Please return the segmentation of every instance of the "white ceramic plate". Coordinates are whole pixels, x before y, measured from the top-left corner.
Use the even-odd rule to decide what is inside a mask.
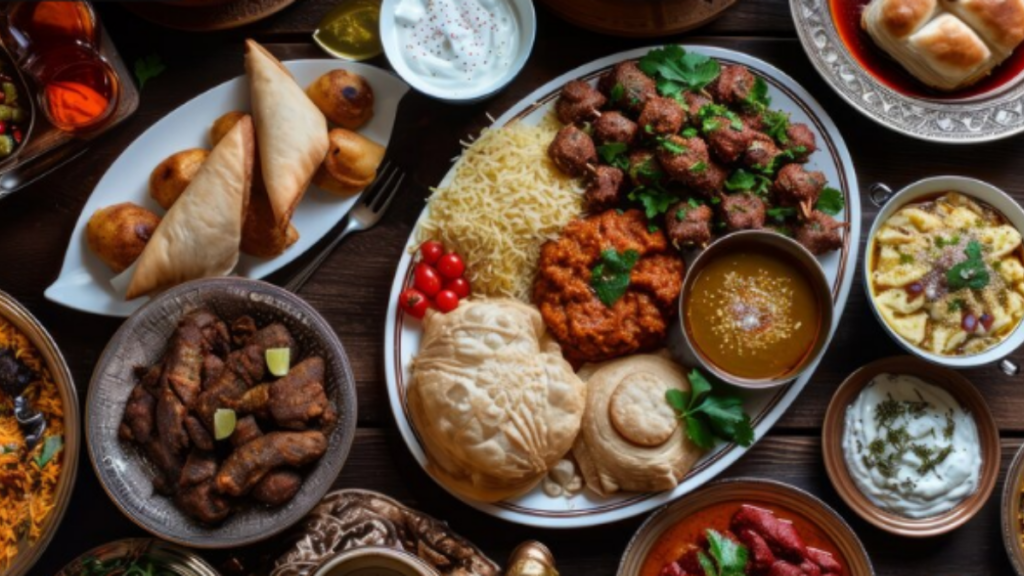
[[[730,50],[700,46],[685,46],[690,50],[714,57],[725,63],[743,64],[767,80],[774,107],[790,113],[794,122],[807,122],[817,134],[819,150],[812,156],[807,168],[824,172],[831,186],[843,190],[847,206],[836,219],[850,223],[843,249],[822,257],[820,261],[833,287],[835,306],[833,333],[842,313],[856,268],[861,215],[857,181],[851,158],[836,127],[813,97],[788,76],[761,60]],[[682,496],[709,481],[742,456],[746,449],[733,445],[721,445],[702,459],[675,490],[659,493],[618,495],[604,499],[587,490],[571,499],[547,497],[539,488],[519,498],[492,504],[466,500],[468,504],[487,513],[516,523],[549,528],[566,528],[601,525],[644,513]],[[398,295],[411,278],[412,257],[408,249],[398,264],[386,320],[385,363],[388,391],[392,409],[404,440],[419,463],[425,467],[426,457],[408,416],[405,395],[410,376],[411,360],[420,348],[421,322],[397,311]],[[497,119],[495,125],[501,126],[514,119],[537,124],[553,106],[561,87],[570,80],[582,78],[594,81],[604,71],[619,62],[642,57],[650,49],[642,48],[605,57],[566,73],[539,88]],[[813,375],[816,363],[802,377],[790,384],[773,390],[744,392],[746,411],[754,417],[757,438],[762,438],[792,403]],[[681,343],[673,340],[671,347],[680,358]],[[449,183],[454,174],[450,170],[441,184]],[[416,242],[414,233],[406,246],[413,248]],[[671,333],[677,338],[680,332],[677,326]]]
[[[249,110],[249,82],[244,74],[199,95],[161,119],[133,142],[110,167],[99,182],[82,210],[70,241],[59,277],[44,293],[47,298],[68,307],[97,314],[126,317],[148,301],[147,296],[126,302],[109,283],[115,274],[87,248],[84,231],[88,220],[97,209],[121,202],[133,202],[160,214],[165,213],[147,193],[150,172],[167,156],[187,148],[209,148],[208,130],[214,120],[230,110]],[[243,254],[234,274],[258,280],[281,268],[309,249],[338,223],[356,202],[358,194],[344,199],[312,185],[295,211],[292,222],[301,234],[299,240],[281,255],[271,259],[261,259]],[[409,87],[396,77],[375,67],[336,60],[293,60],[284,63],[303,88],[324,73],[341,68],[360,74],[369,82],[375,94],[375,111],[373,119],[358,132],[387,147],[391,136],[398,103]]]

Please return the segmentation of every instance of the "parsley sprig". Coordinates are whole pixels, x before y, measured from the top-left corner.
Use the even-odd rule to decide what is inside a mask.
[[[151,55],[137,59],[134,64],[134,71],[140,90],[143,89],[148,80],[155,78],[164,72],[167,68],[158,54],[151,54]]]
[[[978,241],[971,239],[965,249],[966,260],[957,264],[948,270],[946,276],[947,285],[950,291],[956,291],[966,288],[977,290],[984,289],[989,283],[991,278],[982,256],[982,246]]]
[[[749,553],[746,547],[725,536],[713,529],[708,529],[704,532],[708,540],[710,557],[701,550],[697,554],[703,573],[708,576],[745,576]]]
[[[624,295],[630,283],[630,275],[639,258],[638,252],[634,250],[627,250],[621,253],[613,249],[609,249],[601,251],[601,261],[591,271],[591,285],[599,299],[604,305],[610,307]]]
[[[670,206],[679,199],[676,195],[656,185],[646,186],[636,188],[627,195],[630,201],[638,202],[643,206],[647,220],[652,220],[658,216],[667,212]]]
[[[716,438],[737,443],[742,446],[750,446],[754,440],[754,433],[749,416],[744,412],[742,399],[736,395],[712,394],[712,384],[699,370],[693,369],[688,376],[691,386],[691,391],[671,389],[666,392],[666,400],[675,411],[679,419],[684,422],[686,435],[700,448],[709,449],[715,445]]]
[[[663,96],[679,99],[684,91],[698,92],[717,78],[720,73],[720,66],[717,60],[695,52],[688,52],[679,45],[669,45],[662,48],[651,50],[639,61],[638,67],[646,74],[655,79],[658,91]]]

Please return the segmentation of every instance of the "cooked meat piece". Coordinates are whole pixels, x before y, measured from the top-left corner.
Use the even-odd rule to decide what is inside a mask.
[[[699,116],[699,112],[701,108],[708,104],[713,104],[712,100],[703,95],[688,91],[683,95],[687,106],[687,117],[691,126],[699,129],[702,122]]]
[[[260,356],[263,356],[265,350],[272,348],[290,348],[292,357],[298,357],[300,352],[297,348],[296,343],[287,327],[280,323],[273,323],[256,332],[251,343],[256,346]]]
[[[144,444],[150,441],[154,427],[155,419],[156,399],[140,384],[133,388],[126,405],[119,434],[124,439]]]
[[[596,163],[598,158],[595,146],[590,136],[575,126],[569,125],[560,129],[549,146],[548,153],[554,164],[559,170],[568,175],[578,177],[587,173],[587,165]]]
[[[690,171],[691,175],[691,180],[687,184],[694,192],[701,193],[710,198],[718,195],[724,193],[725,187],[725,183],[728,177],[727,171],[713,160],[709,160],[706,166],[700,168],[696,167]]]
[[[658,576],[689,576],[675,561],[664,566],[659,573]]]
[[[637,149],[629,153],[628,158],[628,173],[632,186],[648,186],[655,183],[661,182],[665,176],[663,169],[654,152],[646,149]]]
[[[244,414],[251,414],[261,419],[270,419],[269,407],[270,393],[270,383],[264,383],[253,387],[246,391],[244,395],[236,402],[232,405],[235,410]]]
[[[193,311],[186,315],[179,324],[184,323],[190,323],[199,329],[203,335],[204,350],[213,352],[219,355],[223,355],[229,353],[231,340],[227,325],[216,315],[209,310],[200,308]]]
[[[777,560],[767,572],[767,576],[806,576],[803,570],[798,566],[782,560]]]
[[[309,422],[320,417],[327,407],[328,401],[324,387],[325,370],[323,360],[318,356],[313,356],[292,367],[286,376],[279,378],[270,385],[269,398],[269,407],[275,423],[285,429],[304,430]]]
[[[251,494],[255,500],[273,506],[280,506],[290,501],[298,492],[302,484],[302,478],[298,473],[288,470],[273,470],[264,476],[253,488]]]
[[[157,438],[152,438],[150,442],[144,445],[145,451],[149,459],[157,468],[159,475],[153,480],[154,488],[159,492],[165,494],[173,494],[177,488],[182,469],[182,458],[171,451],[168,445]]]
[[[594,173],[591,177],[590,183],[585,192],[585,207],[588,212],[595,213],[616,207],[620,201],[625,176],[621,169],[599,164],[595,169]]]
[[[803,215],[808,216],[824,188],[827,181],[823,173],[818,171],[807,172],[801,164],[789,164],[780,168],[774,184],[775,196],[779,203],[788,206],[799,206]]]
[[[806,547],[796,528],[790,523],[779,520],[771,511],[751,505],[742,505],[732,518],[729,526],[735,533],[748,529],[758,534],[764,540],[775,555],[799,563],[806,557]]]
[[[204,390],[210,387],[219,377],[224,368],[224,361],[219,357],[211,353],[205,356],[202,366],[202,389]]]
[[[194,416],[188,415],[185,421],[185,427],[189,437],[193,446],[201,450],[205,450],[209,451],[214,449],[214,439],[199,419]]]
[[[600,117],[593,121],[592,125],[595,141],[601,144],[616,143],[633,144],[639,130],[637,124],[618,111],[605,111]]]
[[[720,103],[735,106],[746,105],[755,82],[756,78],[746,66],[738,65],[722,66],[721,72],[717,79],[709,86],[709,90]]]
[[[744,154],[742,162],[745,166],[762,171],[774,171],[776,159],[782,152],[776,145],[772,138],[762,133],[756,133],[749,147]]]
[[[647,100],[657,95],[655,82],[640,70],[634,61],[626,61],[618,64],[610,71],[601,77],[598,84],[598,89],[606,96],[611,107],[625,110],[632,114],[639,114]]]
[[[190,321],[191,316],[186,316],[179,324],[175,331],[166,357],[164,361],[163,379],[166,384],[172,388],[187,408],[191,407],[201,390],[201,373],[204,357],[206,353],[202,330],[194,322]]]
[[[825,551],[808,546],[807,551],[807,558],[820,567],[823,575],[831,575],[840,576],[844,573],[842,566],[836,558],[831,554]]]
[[[162,377],[162,370],[163,362],[161,361],[148,368],[136,368],[136,373],[139,374],[139,384],[143,386],[150,394],[154,395],[158,393],[160,388]]]
[[[20,396],[37,376],[33,370],[15,356],[14,350],[10,348],[0,348],[0,389],[11,399]]]
[[[740,114],[740,118],[746,128],[755,132],[763,132],[766,126],[764,119],[763,113],[757,113],[750,112],[746,113]]]
[[[258,329],[255,320],[250,316],[244,315],[235,319],[230,328],[232,343],[237,347],[243,347],[250,344]]]
[[[174,392],[168,387],[164,387],[157,398],[155,421],[158,434],[156,440],[165,445],[172,454],[181,454],[189,447],[189,438],[185,426],[187,411],[185,407]]]
[[[722,118],[717,129],[713,130],[706,135],[708,145],[712,153],[724,164],[732,164],[739,160],[747,150],[755,137],[756,133],[744,127],[740,130],[735,130],[728,119]]]
[[[684,200],[670,207],[666,215],[666,233],[669,239],[676,248],[680,249],[691,246],[704,246],[710,243],[712,237],[711,224],[713,213],[710,207],[702,204],[695,206]]]
[[[237,420],[235,430],[229,439],[233,447],[237,448],[254,440],[263,435],[254,416],[248,415]]]
[[[329,431],[332,430],[334,425],[338,419],[338,414],[337,407],[333,401],[329,401],[320,418],[321,429],[325,434],[329,434]]]
[[[179,482],[179,488],[185,488],[197,485],[213,478],[217,471],[217,462],[216,458],[212,452],[197,450],[192,450],[185,461]]]
[[[710,160],[706,143],[699,137],[684,138],[680,136],[668,136],[665,143],[658,147],[657,156],[660,164],[670,179],[684,184],[688,184],[695,180],[694,167],[699,171],[701,166],[706,166]]]
[[[766,208],[764,202],[755,195],[748,193],[725,194],[719,205],[720,214],[729,231],[734,231],[752,229],[760,229],[764,227],[766,216]]]
[[[242,398],[248,388],[246,382],[232,370],[225,368],[217,380],[207,389],[200,394],[193,408],[195,414],[209,431],[214,429],[213,418],[217,409],[233,406]]]
[[[786,145],[786,150],[792,154],[793,161],[799,163],[803,163],[807,162],[810,156],[817,150],[815,133],[805,124],[801,123],[789,124],[786,133],[788,141]]]
[[[762,573],[770,569],[776,560],[774,555],[762,537],[752,530],[748,529],[738,531],[737,538],[748,548],[750,565],[756,573]]]
[[[265,353],[257,344],[251,344],[241,349],[231,352],[225,360],[225,371],[230,371],[242,379],[247,386],[253,386],[263,380],[266,368]]]
[[[641,129],[641,135],[667,135],[679,133],[685,121],[685,112],[682,106],[672,98],[653,96],[647,100],[642,109],[637,122]]]
[[[809,559],[805,558],[798,566],[801,570],[804,576],[822,576],[822,571],[819,566]]]
[[[556,115],[563,124],[575,124],[585,122],[600,115],[599,111],[607,101],[605,96],[599,91],[588,83],[580,80],[575,80],[567,83],[563,88],[555,105]]]
[[[175,502],[187,515],[203,523],[212,525],[219,524],[228,516],[231,510],[228,501],[216,493],[213,480],[208,480],[203,483],[183,490],[176,495]]]
[[[233,496],[240,496],[247,493],[272,469],[284,466],[299,467],[317,460],[327,451],[327,439],[320,431],[306,431],[304,432],[272,432],[243,445],[235,450],[224,462],[216,477],[216,487],[222,493]]]
[[[839,231],[847,226],[847,224],[838,222],[830,216],[814,209],[811,214],[795,232],[795,239],[813,254],[818,255],[824,254],[841,248],[843,244],[842,238]]]

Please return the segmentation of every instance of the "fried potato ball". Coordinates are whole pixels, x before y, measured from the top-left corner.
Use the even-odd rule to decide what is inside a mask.
[[[96,211],[87,222],[86,239],[89,247],[114,273],[120,273],[129,267],[140,255],[161,220],[158,215],[140,206],[126,202],[105,207]]]
[[[374,97],[372,88],[362,76],[339,69],[323,74],[307,88],[307,94],[314,103],[331,122],[347,129],[354,130],[366,124],[373,117]]]
[[[232,111],[224,114],[214,121],[210,129],[210,135],[211,145],[215,146],[234,126],[240,119],[246,116],[246,113],[238,111]]]
[[[188,149],[173,154],[160,163],[151,174],[149,184],[149,191],[152,198],[165,210],[170,208],[189,184],[202,164],[209,155],[209,151],[202,149]]]
[[[321,168],[314,177],[314,182],[325,189],[342,194],[351,194],[364,188],[376,178],[377,169],[382,161],[385,151],[384,147],[361,135],[346,129],[337,128],[330,131],[329,136],[330,146]]]

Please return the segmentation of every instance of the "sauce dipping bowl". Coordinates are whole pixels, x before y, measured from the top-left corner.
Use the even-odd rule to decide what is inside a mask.
[[[347,550],[327,559],[308,572],[309,576],[440,576],[439,572],[417,556],[404,551],[381,546],[367,546]]]
[[[1024,488],[1024,446],[1017,453],[1008,470],[1002,495],[1001,508],[1001,522],[1004,545],[1010,561],[1017,575],[1024,576],[1024,526],[1022,526],[1022,507],[1024,500],[1021,493]]]
[[[829,282],[820,263],[808,250],[795,241],[778,233],[759,230],[749,230],[732,233],[717,240],[699,254],[688,267],[679,299],[679,313],[681,330],[687,356],[695,358],[703,368],[723,381],[741,388],[762,389],[780,386],[797,378],[807,370],[815,366],[827,348],[833,324],[834,306]],[[710,360],[693,341],[688,325],[687,302],[699,274],[708,263],[717,258],[743,248],[750,247],[780,254],[794,264],[804,275],[816,297],[820,313],[815,342],[805,354],[799,363],[777,377],[761,379],[753,379],[735,375],[720,367]]]
[[[822,448],[827,473],[834,487],[844,501],[863,519],[881,529],[896,535],[911,537],[928,537],[947,533],[963,525],[981,510],[993,491],[1000,468],[1001,452],[998,428],[983,397],[969,380],[957,372],[910,356],[898,356],[875,361],[853,372],[838,388],[828,406],[822,430]],[[847,466],[843,446],[847,410],[865,387],[877,376],[884,373],[914,376],[949,393],[972,417],[977,428],[982,460],[978,486],[974,492],[948,511],[926,518],[908,518],[883,509],[874,504],[858,488]]]
[[[532,50],[536,34],[536,14],[532,0],[493,0],[494,2],[507,4],[511,12],[516,17],[518,39],[517,48],[510,67],[502,74],[486,82],[463,83],[455,87],[440,87],[427,82],[407,64],[399,37],[396,21],[396,9],[401,0],[383,0],[380,12],[380,38],[388,61],[401,78],[417,91],[436,99],[455,104],[470,104],[484,100],[494,95],[508,85],[522,70]]]
[[[1024,210],[1014,199],[998,188],[986,182],[961,176],[936,176],[917,181],[894,193],[885,184],[875,184],[870,187],[868,196],[871,202],[880,208],[869,231],[862,272],[866,291],[873,313],[886,332],[902,347],[910,353],[927,361],[947,367],[960,369],[995,364],[1008,375],[1016,375],[1019,371],[1018,366],[1006,358],[1024,343],[1024,331],[1021,327],[1022,322],[998,344],[980,353],[960,356],[943,356],[928,351],[909,342],[895,332],[882,316],[875,298],[871,280],[876,235],[880,227],[897,211],[910,203],[945,192],[957,192],[986,204],[1001,213],[1014,228],[1024,233]]]

